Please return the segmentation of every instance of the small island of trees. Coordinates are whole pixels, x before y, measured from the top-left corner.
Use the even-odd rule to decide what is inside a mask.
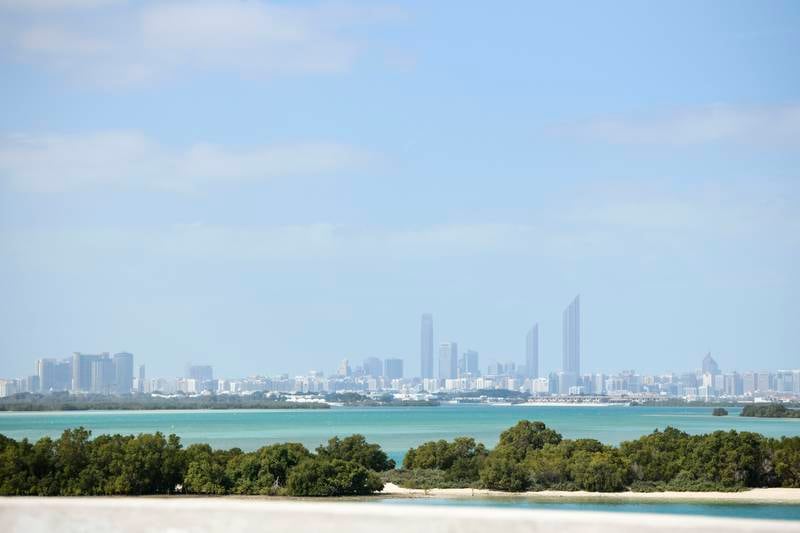
[[[68,429],[57,439],[45,437],[34,443],[0,436],[0,495],[141,495],[170,494],[326,496],[368,495],[381,490],[386,481],[413,488],[477,487],[511,492],[544,490],[627,491],[732,491],[755,487],[800,487],[800,437],[767,438],[752,432],[719,431],[704,435],[691,435],[670,427],[612,447],[593,439],[567,439],[541,422],[523,421],[502,433],[496,447],[490,450],[470,437],[427,442],[407,451],[400,470],[377,444],[368,443],[362,435],[333,438],[312,452],[299,443],[273,444],[248,453],[239,449],[215,450],[206,444],[193,444],[184,448],[176,435],[153,434],[92,436],[86,428]]]
[[[800,409],[790,409],[781,404],[771,403],[772,404],[748,405],[741,410],[740,416],[750,417],[773,418],[800,418]]]
[[[726,416],[729,414],[727,410],[727,409],[720,407],[713,409],[712,414],[714,416]]]

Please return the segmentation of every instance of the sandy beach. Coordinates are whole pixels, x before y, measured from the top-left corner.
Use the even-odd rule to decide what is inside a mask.
[[[738,492],[626,492],[606,493],[579,491],[546,491],[511,493],[484,489],[456,488],[423,490],[403,488],[388,482],[380,494],[411,497],[456,498],[487,497],[522,498],[545,500],[579,501],[594,500],[640,501],[683,501],[706,502],[757,503],[800,504],[800,488],[759,488]]]

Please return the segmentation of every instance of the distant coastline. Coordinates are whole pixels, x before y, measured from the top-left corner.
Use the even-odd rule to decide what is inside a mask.
[[[176,410],[287,409],[328,409],[332,407],[427,407],[440,405],[436,400],[411,400],[395,399],[390,397],[375,399],[357,394],[329,394],[324,396],[308,395],[271,395],[258,392],[250,395],[207,395],[185,396],[137,395],[129,396],[85,395],[73,395],[66,393],[44,395],[23,393],[10,397],[0,398],[0,412],[53,412],[76,411],[157,411]]]

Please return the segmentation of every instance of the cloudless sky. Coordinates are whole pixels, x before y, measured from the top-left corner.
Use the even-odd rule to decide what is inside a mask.
[[[580,2],[335,2],[48,0],[0,0],[0,377],[30,375],[37,357],[66,357],[72,352],[131,351],[152,377],[179,375],[187,361],[214,364],[216,376],[333,371],[343,357],[358,365],[366,356],[405,358],[407,375],[418,375],[420,314],[433,312],[435,340],[480,351],[482,368],[493,360],[523,362],[526,330],[539,322],[542,373],[561,367],[561,312],[577,293],[581,295],[583,371],[691,371],[710,350],[724,370],[800,368],[800,4],[792,1]]]

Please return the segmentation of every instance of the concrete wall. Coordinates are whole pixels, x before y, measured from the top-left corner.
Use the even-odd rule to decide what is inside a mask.
[[[708,532],[800,532],[800,522],[789,522],[667,515],[560,511],[491,508],[415,506],[339,501],[305,501],[221,498],[96,498],[0,498],[0,530],[6,533],[96,532],[147,533],[212,532],[248,532],[385,533],[517,533],[525,532],[595,533]]]

